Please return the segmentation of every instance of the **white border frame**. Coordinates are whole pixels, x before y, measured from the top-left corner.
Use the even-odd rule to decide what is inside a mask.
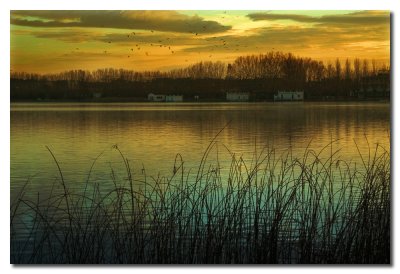
[[[241,9],[250,10],[382,10],[388,10],[392,12],[391,62],[392,76],[392,130],[391,134],[392,142],[391,146],[392,160],[392,215],[393,219],[392,228],[392,266],[388,267],[370,266],[341,266],[337,267],[327,266],[306,267],[298,266],[275,266],[243,267],[236,265],[232,267],[226,266],[202,267],[142,266],[121,266],[111,269],[124,272],[141,271],[162,271],[168,274],[185,273],[189,270],[197,273],[207,271],[216,273],[222,270],[238,273],[248,270],[257,272],[266,271],[281,272],[328,273],[361,271],[365,273],[374,273],[378,271],[398,271],[399,257],[399,201],[399,177],[397,172],[400,168],[398,163],[399,149],[396,142],[400,113],[398,90],[395,77],[399,63],[398,50],[399,49],[397,36],[399,36],[400,0],[339,0],[335,1],[321,0],[277,0],[269,2],[261,0],[242,1],[226,0],[140,0],[115,0],[111,1],[77,0],[64,1],[58,0],[0,0],[1,41],[0,45],[2,56],[0,66],[1,87],[0,94],[0,123],[1,127],[0,144],[1,157],[0,166],[0,194],[2,223],[0,234],[0,261],[1,273],[8,273],[14,271],[25,271],[31,273],[46,273],[72,271],[80,272],[93,271],[105,273],[111,271],[109,267],[102,266],[54,267],[35,266],[17,267],[10,265],[9,227],[10,155],[10,105],[9,101],[10,83],[9,79],[10,65],[10,10],[33,10],[37,9],[56,10],[88,10],[92,9],[105,10],[133,9],[140,10],[229,10]],[[398,35],[396,36],[393,30],[397,30]]]

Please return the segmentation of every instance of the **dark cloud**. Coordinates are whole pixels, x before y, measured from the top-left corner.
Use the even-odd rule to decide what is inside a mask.
[[[31,35],[36,37],[37,38],[41,38],[54,39],[66,42],[75,43],[80,42],[84,42],[94,40],[94,37],[98,37],[98,35],[96,35],[90,32],[66,30],[60,31],[59,30],[55,31],[34,31],[20,30],[16,30],[12,32],[18,35]]]
[[[231,29],[231,27],[222,25],[218,22],[206,20],[198,16],[190,16],[179,13],[175,11],[59,11],[11,11],[11,24],[22,26],[37,27],[60,27],[105,28],[139,30],[139,29],[146,30],[162,31],[186,33],[214,33],[223,32]]]
[[[252,13],[247,15],[247,17],[248,17],[254,21],[259,21],[263,20],[267,21],[284,20],[290,20],[300,22],[315,22],[316,18],[314,17],[304,15],[290,14],[274,14],[267,12],[263,12],[261,13]]]
[[[181,34],[161,33],[154,35],[147,33],[137,33],[133,36],[132,33],[120,34],[111,33],[99,36],[93,36],[92,39],[96,41],[104,42],[108,43],[109,42],[123,44],[128,44],[135,43],[152,45],[195,45],[203,41],[202,37],[191,34]]]
[[[55,59],[53,60],[62,61],[72,61],[74,60],[78,62],[87,61],[95,61],[99,60],[99,58],[103,59],[104,58],[113,57],[111,58],[120,57],[126,57],[126,54],[116,53],[111,51],[93,52],[75,50],[68,53],[62,54],[58,56],[52,57]]]
[[[267,21],[286,20],[290,20],[298,22],[307,23],[314,23],[316,24],[344,26],[345,25],[365,25],[390,24],[390,19],[389,12],[379,11],[361,11],[347,14],[337,15],[327,15],[319,17],[314,17],[305,15],[289,14],[282,14],[264,13],[266,12],[258,13],[251,13],[246,16],[255,21],[265,20]]]
[[[365,42],[386,42],[390,40],[390,32],[389,28],[383,28],[379,25],[367,27],[360,26],[349,28],[329,28],[313,26],[304,28],[294,26],[276,27],[266,27],[253,30],[253,34],[245,36],[233,35],[228,35],[220,36],[214,40],[207,39],[208,43],[203,44],[196,47],[187,48],[186,51],[194,52],[199,51],[234,52],[239,52],[254,51],[254,48],[261,52],[264,50],[287,50],[289,51],[310,48],[324,48],[328,50],[332,48],[343,48],[347,45]]]
[[[12,30],[12,35],[29,35],[38,38],[42,38],[53,39],[71,43],[88,42],[99,42],[123,45],[133,45],[137,44],[144,45],[144,44],[157,46],[161,45],[166,46],[180,46],[184,45],[186,46],[202,44],[207,42],[207,40],[202,38],[202,35],[169,33],[162,32],[155,34],[147,31],[135,32],[134,36],[131,30],[124,33],[114,33],[94,32],[70,29],[56,29],[52,30],[46,29],[44,30]]]

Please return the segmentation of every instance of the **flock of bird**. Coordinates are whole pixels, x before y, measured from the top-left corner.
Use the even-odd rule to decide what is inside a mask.
[[[174,54],[175,52],[171,47],[170,45],[163,43],[163,40],[158,40],[158,43],[149,43],[150,46],[153,47],[168,48],[171,54]],[[141,46],[143,46],[143,44],[135,44],[135,46],[129,49],[131,54],[132,54],[136,51],[140,51],[141,50]],[[132,38],[136,36],[136,32],[133,32],[129,34],[128,33],[127,38]],[[147,51],[146,51],[143,53],[147,56],[149,56],[149,52]],[[104,53],[107,54],[108,52],[109,51],[105,50]],[[131,56],[132,55],[127,55],[127,58],[130,58]],[[151,33],[154,33],[154,30],[150,30]],[[110,44],[113,42],[109,41],[107,42]],[[170,38],[166,38],[166,40],[170,40]],[[144,46],[146,46],[145,44]]]
[[[171,38],[168,37],[163,40],[159,40],[155,43],[150,43],[146,44],[142,43],[142,44],[138,43],[134,46],[129,49],[129,54],[125,55],[129,58],[136,52],[143,51],[142,47],[155,47],[168,49],[169,53],[174,55],[175,51],[171,46]],[[236,44],[232,45],[229,47],[226,39],[215,36],[205,39],[205,41],[212,42],[212,45],[209,51],[213,51],[221,48],[225,50],[239,51],[240,45]],[[127,38],[133,38],[137,37],[137,32],[130,32],[132,33],[126,34]],[[191,31],[191,33],[195,38],[199,36],[199,32]],[[144,56],[150,56],[149,51],[144,51]],[[201,30],[206,30],[208,26],[203,25]],[[110,54],[109,50],[104,50],[103,53],[106,54]],[[213,54],[209,54],[208,57],[212,59]],[[112,41],[105,41],[109,44],[112,44]],[[148,30],[152,33],[154,33],[154,30]],[[225,15],[220,18],[225,19]],[[184,62],[189,62],[186,58]],[[241,47],[247,47],[245,44]],[[75,48],[75,50],[79,50],[79,48]],[[223,13],[226,14],[226,11]],[[200,54],[200,51],[197,52]]]

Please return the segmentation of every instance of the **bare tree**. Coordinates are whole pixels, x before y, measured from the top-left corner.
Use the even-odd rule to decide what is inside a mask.
[[[335,66],[335,73],[336,79],[340,79],[341,77],[342,71],[341,64],[339,60],[340,59],[336,59]]]
[[[362,71],[362,75],[363,77],[367,77],[369,73],[369,64],[367,59],[364,59],[363,62]]]
[[[361,63],[360,59],[356,58],[356,60],[355,58],[353,62],[354,70],[354,77],[357,82],[360,81],[362,73],[361,68]]]
[[[371,73],[374,77],[377,73],[377,63],[375,59],[374,58],[371,62],[372,66],[372,70]]]
[[[347,58],[345,62],[344,76],[346,80],[351,79],[352,74],[351,65],[351,64],[348,58]]]
[[[327,65],[326,72],[326,78],[331,79],[329,78],[333,78],[335,74],[335,70],[331,62],[329,61]]]

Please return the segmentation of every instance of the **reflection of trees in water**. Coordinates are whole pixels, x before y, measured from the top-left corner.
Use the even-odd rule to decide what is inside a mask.
[[[145,131],[154,133],[161,132],[173,133],[179,131],[183,134],[187,131],[191,136],[212,137],[226,122],[231,121],[229,128],[224,132],[240,139],[245,139],[247,134],[272,135],[284,138],[290,136],[294,142],[298,137],[306,136],[310,139],[319,136],[331,136],[335,138],[342,138],[348,136],[355,137],[371,131],[378,126],[389,128],[390,118],[389,105],[385,104],[380,105],[346,104],[288,104],[251,104],[242,106],[238,105],[226,110],[210,108],[205,105],[199,107],[195,105],[193,111],[186,107],[180,111],[180,105],[158,111],[156,106],[153,110],[137,111],[87,111],[49,111],[11,112],[11,127],[19,128],[20,124],[28,124],[35,128],[35,123],[40,123],[40,127],[50,128],[53,132],[61,132],[66,129],[70,132],[79,132],[83,135],[87,132],[97,131],[105,134],[116,131],[127,136],[135,132],[139,133]],[[136,105],[131,105],[134,110]]]

